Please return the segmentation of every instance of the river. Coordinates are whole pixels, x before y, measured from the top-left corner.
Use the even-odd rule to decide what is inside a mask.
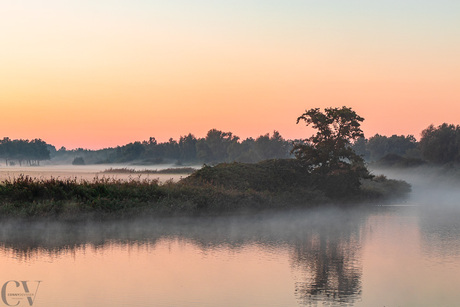
[[[393,177],[405,178],[413,184],[413,193],[409,199],[384,205],[349,208],[327,208],[216,217],[147,219],[64,224],[56,221],[28,222],[11,220],[0,223],[0,284],[2,288],[0,306],[276,306],[457,306],[460,301],[460,214],[459,193],[455,188],[457,183],[450,180],[442,181],[415,173],[392,173]]]

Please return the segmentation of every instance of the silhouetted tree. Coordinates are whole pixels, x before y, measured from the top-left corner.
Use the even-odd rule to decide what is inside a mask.
[[[50,159],[49,145],[45,142],[40,139],[35,139],[31,141],[27,140],[12,140],[6,137],[0,141],[0,156],[5,159],[6,165],[8,165],[8,160],[17,160],[20,165],[26,163],[30,165],[37,164],[41,161]]]
[[[172,138],[170,138],[168,142],[163,143],[159,144],[164,148],[163,153],[164,151],[164,157],[166,157],[170,159],[179,159],[180,153],[180,148],[178,142]]]
[[[179,144],[180,160],[183,161],[193,161],[197,159],[197,152],[196,148],[197,140],[194,135],[193,136],[190,132],[189,134],[185,136],[181,136],[179,140]]]
[[[125,162],[134,160],[138,159],[145,150],[144,146],[139,142],[134,142],[123,146],[119,152],[120,154],[120,162]]]
[[[293,151],[297,159],[299,159],[311,173],[318,174],[318,184],[326,191],[326,195],[333,198],[343,196],[352,195],[359,190],[361,184],[360,179],[370,176],[362,158],[354,152],[351,146],[352,141],[364,136],[359,124],[365,119],[358,115],[351,108],[345,107],[341,108],[325,108],[324,113],[318,108],[308,110],[297,119],[298,124],[301,120],[305,121],[307,126],[311,125],[314,129],[318,130],[316,134],[312,136],[303,142],[298,142],[294,144]]]
[[[362,166],[363,160],[360,156],[355,153],[351,147],[352,141],[364,136],[359,124],[365,119],[356,114],[351,108],[345,107],[340,108],[326,108],[323,114],[319,108],[309,109],[296,120],[298,124],[301,120],[305,121],[307,126],[311,125],[314,129],[318,130],[316,134],[311,137],[304,143],[295,143],[293,150],[296,157],[307,164],[313,169],[319,169],[326,173],[332,171],[343,169],[351,169],[351,167],[358,165]]]
[[[423,158],[431,162],[442,164],[453,162],[460,162],[460,125],[455,126],[451,124],[443,123],[443,124],[435,128],[432,124],[422,132],[422,137],[420,141],[420,147]]]
[[[367,147],[370,155],[370,159],[376,161],[389,154],[393,154],[405,157],[413,157],[417,155],[415,152],[418,144],[414,136],[412,135],[405,136],[403,135],[393,135],[389,137],[376,134],[368,140]]]
[[[254,149],[255,145],[255,140],[252,138],[248,138],[240,142],[234,142],[229,146],[228,151],[229,160],[232,161],[251,163],[255,162],[260,161],[259,156],[255,153]]]
[[[352,146],[352,147],[356,154],[360,155],[364,160],[369,160],[370,156],[370,153],[368,149],[368,140],[364,137],[358,137],[360,138],[356,139]]]
[[[260,136],[255,140],[254,147],[254,152],[256,155],[256,161],[262,160],[278,158],[288,158],[290,149],[289,144],[280,134],[276,129],[271,137],[268,133],[264,135]]]
[[[202,139],[197,142],[197,157],[203,161],[208,162],[218,162],[227,161],[228,157],[228,150],[231,144],[238,142],[239,138],[235,136],[230,132],[223,132],[216,129],[212,129],[208,131],[205,139]]]

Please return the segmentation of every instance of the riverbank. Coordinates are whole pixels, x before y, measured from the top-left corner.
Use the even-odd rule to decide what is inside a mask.
[[[4,217],[56,217],[62,219],[125,217],[148,215],[160,216],[183,215],[222,214],[239,211],[251,211],[300,207],[311,207],[332,203],[348,206],[358,203],[382,201],[394,197],[402,197],[410,191],[410,186],[403,181],[391,180],[381,176],[363,180],[358,190],[349,189],[350,178],[347,173],[330,176],[321,176],[309,174],[294,160],[270,160],[254,164],[238,163],[224,163],[214,167],[206,166],[178,182],[140,179],[123,180],[111,178],[97,178],[92,180],[78,179],[58,179],[54,178],[38,179],[26,175],[6,180],[0,185],[0,215]]]

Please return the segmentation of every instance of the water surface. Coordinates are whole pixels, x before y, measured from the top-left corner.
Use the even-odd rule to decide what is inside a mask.
[[[427,189],[414,179],[414,193],[410,199],[383,206],[372,206],[342,209],[332,207],[327,208],[217,217],[173,218],[77,223],[6,221],[0,222],[0,286],[5,285],[0,305],[31,306],[29,299],[8,294],[28,294],[34,306],[458,306],[460,277],[460,216],[459,193],[443,184]],[[28,292],[23,288],[23,280],[28,287]]]

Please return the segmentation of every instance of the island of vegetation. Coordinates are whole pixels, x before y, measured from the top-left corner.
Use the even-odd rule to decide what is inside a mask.
[[[257,163],[245,163],[241,162],[221,163],[214,166],[205,165],[200,169],[178,182],[168,182],[161,184],[156,180],[120,180],[104,178],[91,181],[72,179],[36,179],[24,176],[4,181],[0,186],[0,215],[5,216],[32,217],[58,217],[70,219],[83,216],[90,217],[118,217],[150,214],[157,215],[212,214],[249,210],[260,210],[280,208],[309,207],[329,203],[348,205],[402,196],[410,191],[410,186],[405,182],[387,179],[383,176],[374,176],[368,170],[362,157],[353,150],[352,143],[364,135],[359,125],[364,119],[356,114],[351,108],[326,108],[323,112],[317,108],[308,110],[297,119],[297,123],[303,122],[317,130],[316,134],[305,140],[293,144],[292,152],[295,158],[263,160]]]

